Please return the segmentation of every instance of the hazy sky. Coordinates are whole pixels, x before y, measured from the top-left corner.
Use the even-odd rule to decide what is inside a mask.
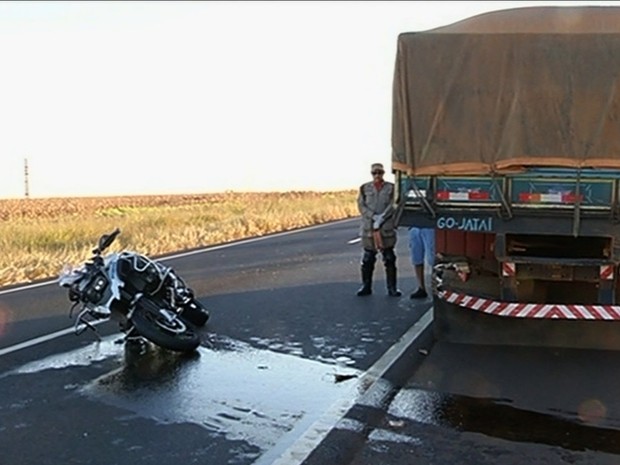
[[[330,190],[355,188],[369,177],[368,166],[377,160],[390,167],[391,95],[397,35],[401,32],[431,29],[486,11],[533,5],[620,4],[616,2],[262,2],[101,2],[4,2],[0,3],[0,198],[25,196],[24,159],[28,160],[30,197],[216,192],[221,191]]]

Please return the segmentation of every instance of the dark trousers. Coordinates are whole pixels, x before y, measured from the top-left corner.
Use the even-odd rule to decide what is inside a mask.
[[[365,289],[370,290],[372,285],[372,278],[377,257],[377,250],[369,249],[364,249],[361,264],[362,284]],[[381,253],[386,273],[387,288],[392,291],[396,291],[396,282],[397,278],[396,267],[396,256],[393,248],[386,248],[381,251]]]

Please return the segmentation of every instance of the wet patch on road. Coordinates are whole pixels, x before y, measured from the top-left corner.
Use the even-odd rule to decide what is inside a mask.
[[[581,422],[576,416],[572,419],[553,413],[544,413],[522,410],[502,399],[476,398],[408,388],[398,390],[385,409],[370,405],[357,404],[338,425],[331,437],[309,458],[308,465],[321,465],[325,463],[346,463],[350,465],[373,465],[384,462],[394,465],[458,463],[464,465],[511,465],[524,463],[540,465],[554,464],[577,465],[608,465],[617,464],[620,453],[620,431]]]
[[[163,350],[149,344],[132,346],[119,344],[116,336],[80,349],[27,364],[3,376],[37,373],[46,370],[59,370],[107,361],[106,366],[115,361],[118,368],[72,388],[93,401],[100,402],[129,412],[125,419],[132,416],[149,419],[165,425],[189,423],[199,425],[212,433],[232,441],[243,441],[263,451],[273,448],[281,443],[284,448],[302,431],[306,430],[329,407],[342,399],[354,399],[359,391],[357,380],[362,373],[344,363],[328,364],[291,355],[253,347],[246,343],[226,338],[213,340],[210,348],[200,347],[195,354],[179,354]],[[289,442],[282,439],[288,435],[292,436]]]
[[[620,430],[598,425],[602,411],[600,405],[596,403],[586,406],[582,412],[537,412],[516,408],[507,400],[469,397],[461,395],[451,395],[417,389],[403,389],[394,398],[388,410],[391,420],[387,420],[391,426],[403,426],[397,419],[402,419],[428,425],[450,428],[462,432],[479,433],[492,437],[518,442],[543,444],[576,451],[599,451],[620,455]]]

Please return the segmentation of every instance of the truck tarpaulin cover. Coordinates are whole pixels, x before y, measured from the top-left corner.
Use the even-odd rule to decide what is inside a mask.
[[[487,13],[446,27],[415,33],[404,33],[399,36],[394,78],[393,129],[392,136],[393,168],[415,175],[466,174],[518,171],[529,166],[620,168],[620,7],[533,7]]]

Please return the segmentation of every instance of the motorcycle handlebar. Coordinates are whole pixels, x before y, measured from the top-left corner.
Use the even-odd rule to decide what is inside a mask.
[[[97,255],[101,253],[110,246],[121,232],[119,228],[116,228],[113,232],[109,234],[105,234],[100,237],[98,245],[93,251],[94,254]]]

